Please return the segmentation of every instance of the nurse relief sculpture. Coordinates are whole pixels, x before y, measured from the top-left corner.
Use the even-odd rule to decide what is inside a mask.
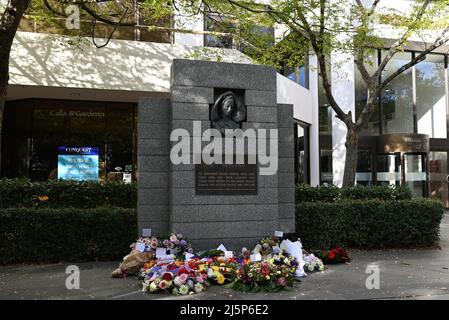
[[[238,100],[235,94],[231,91],[228,91],[219,96],[212,108],[210,118],[212,127],[220,131],[224,135],[226,129],[236,129],[240,128],[240,124],[246,117],[246,109],[244,105]]]

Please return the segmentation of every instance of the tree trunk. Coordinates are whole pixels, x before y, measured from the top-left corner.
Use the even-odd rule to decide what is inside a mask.
[[[346,158],[344,172],[343,183],[343,187],[353,187],[355,184],[356,172],[357,168],[358,148],[358,141],[359,133],[357,128],[348,124],[347,128],[348,128],[345,145],[346,149]]]
[[[6,7],[0,19],[0,167],[1,169],[2,152],[1,141],[2,143],[3,115],[7,93],[7,89],[9,78],[9,62],[11,47],[21,19],[32,1],[30,0],[11,0],[7,2]]]

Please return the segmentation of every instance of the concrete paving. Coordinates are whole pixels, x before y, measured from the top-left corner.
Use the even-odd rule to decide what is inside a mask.
[[[299,300],[322,299],[412,299],[425,300],[430,299],[449,300],[449,215],[446,214],[441,225],[441,249],[415,250],[395,250],[351,251],[352,263],[348,265],[331,265],[322,273],[314,273],[296,283],[293,289],[274,294],[266,293],[246,294],[216,286],[210,287],[205,293],[189,296],[176,296],[160,294],[148,294],[141,292],[139,281],[133,277],[122,279],[110,279],[110,272],[117,267],[118,262],[75,263],[80,269],[80,290],[67,290],[65,284],[67,275],[65,271],[68,264],[40,265],[17,265],[0,267],[0,299],[149,299],[190,299],[194,300],[211,299],[237,300],[242,299],[258,300],[271,299]],[[378,266],[380,273],[380,289],[367,290],[365,281],[369,275],[366,271],[368,265]]]

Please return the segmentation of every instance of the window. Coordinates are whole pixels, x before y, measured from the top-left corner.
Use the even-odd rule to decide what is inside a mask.
[[[332,107],[331,107],[324,88],[322,79],[320,71],[318,79],[318,94],[319,116],[319,128],[320,133],[332,133]],[[326,66],[327,75],[330,82],[331,82],[331,69],[329,63]],[[330,61],[330,57],[327,57],[327,61]]]
[[[310,144],[309,131],[309,125],[301,123],[295,123],[294,133],[296,137],[295,146],[296,151],[295,154],[295,168],[296,184],[306,184],[310,183],[310,149],[309,142]]]
[[[309,68],[307,59],[304,60],[306,60],[303,66],[293,67],[284,67],[283,72],[282,72],[284,76],[296,83],[307,89],[309,88],[309,73],[308,75]]]
[[[444,55],[429,54],[424,61],[416,65],[416,104],[418,133],[426,134],[433,138],[447,138],[446,113],[446,91],[445,74],[446,70],[445,66]]]
[[[226,20],[226,18],[217,14],[207,13],[205,17],[205,31],[220,33],[220,35],[205,34],[204,39],[204,45],[208,47],[226,48],[231,49],[235,47],[233,42],[233,38],[230,32],[236,28],[236,25]]]
[[[135,105],[131,104],[58,100],[48,100],[32,99],[7,103],[5,110],[5,136],[3,142],[3,169],[5,177],[27,177],[33,180],[57,179],[60,153],[60,147],[79,148],[89,147],[98,149],[98,175],[101,180],[112,179],[117,171],[134,173],[135,163]]]
[[[369,150],[359,150],[358,153],[357,161],[356,184],[359,185],[365,185],[367,186],[372,185],[372,152]]]
[[[413,103],[413,92],[412,88],[413,80],[412,75],[413,77],[412,69],[408,69],[387,85],[383,91],[381,96],[381,100],[383,115],[383,123],[384,133],[414,133]],[[393,56],[393,57],[387,65],[382,75],[383,79],[387,78],[401,67],[410,61],[412,57],[411,52],[401,52]],[[384,51],[383,56],[386,54]]]
[[[355,106],[356,118],[357,120],[366,104],[368,96],[367,95],[367,89],[364,81],[357,66],[355,66]],[[377,102],[371,114],[367,118],[362,128],[361,127],[361,132],[367,134],[380,134],[380,121],[379,106]],[[365,59],[365,66],[369,74],[372,75],[375,71],[378,65],[378,50],[372,50]]]
[[[448,172],[448,156],[447,152],[429,152],[429,168],[430,190],[430,196],[435,197],[439,199],[444,203],[445,207],[449,207],[449,195]]]
[[[129,40],[164,43],[172,43],[172,32],[169,30],[172,25],[172,20],[170,16],[156,20],[151,17],[151,13],[149,9],[138,5],[138,0],[134,0],[134,7],[130,9],[121,22],[133,24],[132,26],[119,26],[114,31],[114,25],[105,23],[97,20],[93,29],[93,17],[80,9],[80,29],[69,30],[66,26],[66,18],[61,16],[53,15],[50,23],[38,22],[34,21],[29,17],[24,17],[21,21],[19,27],[19,31],[54,34],[62,34],[76,36],[92,37],[93,35],[97,38],[107,38],[111,36],[112,39]],[[63,13],[67,4],[56,4],[53,0],[52,6]],[[117,11],[118,13],[110,15],[116,20],[121,17],[122,8]],[[167,28],[166,30],[158,30],[148,31],[148,27],[154,27],[152,26]],[[101,10],[93,8],[94,13]],[[103,3],[98,3],[97,8],[103,5]]]
[[[333,165],[332,150],[326,149],[321,149],[320,152],[320,165],[321,179],[321,183],[324,185],[333,185]]]

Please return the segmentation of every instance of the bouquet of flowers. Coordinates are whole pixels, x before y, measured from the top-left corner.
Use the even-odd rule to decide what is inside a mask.
[[[159,239],[158,246],[160,248],[165,248],[170,251],[171,254],[173,254],[179,259],[183,260],[184,258],[185,253],[188,253],[193,254],[193,249],[190,243],[189,243],[183,238],[182,234],[171,233],[166,239],[160,240]]]
[[[263,290],[270,292],[277,292],[282,290],[288,286],[293,286],[293,279],[291,269],[285,265],[280,265],[278,266],[269,261],[262,261],[258,262],[251,262],[242,266],[234,272],[234,280],[224,287],[246,292],[257,292]]]
[[[178,260],[170,264],[162,263],[157,263],[152,266],[146,264],[142,271],[141,276],[143,279],[143,291],[147,291],[151,293],[161,292],[170,293],[177,295],[184,295],[202,292],[208,285],[207,276],[207,272],[201,272],[201,264],[197,264],[195,261],[183,262]],[[149,269],[145,269],[145,267],[151,267]]]
[[[138,239],[137,244],[140,244],[141,248],[141,252],[155,252],[159,248],[165,248],[170,254],[174,254],[178,259],[184,259],[185,252],[193,254],[193,249],[190,243],[185,240],[181,234],[171,233],[167,238],[163,239],[159,239],[154,236],[150,238],[146,237],[142,237]]]
[[[273,264],[280,267],[284,266],[290,269],[293,274],[296,270],[298,264],[297,260],[291,255],[287,251],[280,248],[280,243],[278,239],[274,237],[269,237],[261,240],[255,247],[253,251],[253,255],[259,253],[263,261],[268,261]]]
[[[348,251],[339,247],[334,247],[329,250],[325,250],[313,253],[317,256],[322,260],[324,264],[334,264],[343,263],[347,263],[351,262]]]
[[[231,281],[234,279],[235,270],[239,269],[242,264],[242,259],[238,260],[234,258],[216,257],[212,258],[207,260],[208,268],[208,277],[211,282],[220,285],[222,285]]]
[[[311,272],[318,271],[324,271],[325,268],[322,260],[318,258],[312,253],[313,254],[304,254],[304,258],[303,258],[305,262],[304,270],[307,271]]]

